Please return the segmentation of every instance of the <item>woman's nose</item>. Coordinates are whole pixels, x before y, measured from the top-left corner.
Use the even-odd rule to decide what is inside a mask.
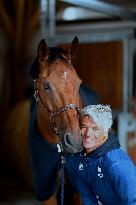
[[[88,136],[92,136],[93,132],[93,129],[92,128],[88,128],[86,131],[86,133]]]
[[[86,132],[87,128],[82,128],[81,131],[82,137]]]

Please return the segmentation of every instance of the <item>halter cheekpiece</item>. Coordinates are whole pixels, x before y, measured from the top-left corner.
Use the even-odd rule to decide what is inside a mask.
[[[42,99],[39,94],[39,92],[36,86],[36,79],[34,79],[34,96],[37,103],[40,102],[43,107],[47,112],[49,115],[49,119],[52,126],[53,130],[55,133],[55,134],[59,135],[58,131],[57,133],[57,128],[55,124],[55,118],[59,116],[62,113],[68,110],[69,109],[74,109],[76,110],[78,114],[80,114],[80,110],[75,104],[69,103],[71,104],[66,104],[66,106],[64,107],[62,107],[54,111],[51,111],[44,103]]]

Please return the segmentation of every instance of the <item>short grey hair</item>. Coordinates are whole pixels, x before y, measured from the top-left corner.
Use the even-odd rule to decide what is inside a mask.
[[[90,105],[82,109],[81,112],[83,114],[87,114],[92,117],[93,121],[97,124],[98,127],[103,128],[103,129],[105,133],[109,133],[108,132],[111,128],[113,122],[111,109],[110,106],[111,105],[104,105],[98,104],[100,105]]]

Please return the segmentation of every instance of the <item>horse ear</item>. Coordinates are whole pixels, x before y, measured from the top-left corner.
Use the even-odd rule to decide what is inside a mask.
[[[71,44],[71,51],[73,51],[77,49],[78,47],[78,40],[77,36],[75,36]]]
[[[78,46],[78,39],[76,35],[71,43],[68,53],[69,58],[72,59],[75,57]]]
[[[37,52],[38,58],[47,58],[49,49],[45,40],[46,39],[42,39],[39,44],[38,47],[38,51]]]
[[[45,39],[42,39],[39,44],[38,47],[37,56],[34,61],[30,69],[30,75],[33,79],[37,79],[39,76],[40,71],[39,66],[40,66],[39,61],[39,59],[43,59],[44,57],[46,59],[48,55],[48,50],[49,50],[47,45]]]

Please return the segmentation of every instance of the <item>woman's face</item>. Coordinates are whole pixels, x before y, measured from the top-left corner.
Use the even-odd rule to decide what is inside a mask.
[[[87,149],[93,150],[93,149],[98,147],[104,139],[104,130],[96,125],[96,124],[93,120],[89,115],[84,115],[86,116],[82,116],[80,120],[81,134],[82,134],[83,146]]]

